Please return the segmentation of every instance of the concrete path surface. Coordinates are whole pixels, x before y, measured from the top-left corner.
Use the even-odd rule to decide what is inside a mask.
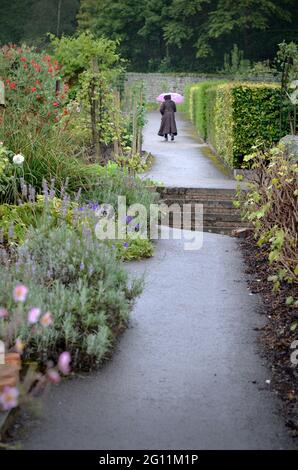
[[[270,449],[292,448],[293,444],[277,411],[276,397],[265,381],[271,377],[258,352],[255,328],[262,324],[262,316],[256,313],[259,299],[248,291],[241,256],[235,239],[219,235],[204,234],[203,248],[198,251],[183,251],[183,240],[163,240],[158,242],[155,257],[145,261],[126,264],[133,275],[145,274],[145,290],[135,306],[130,327],[120,340],[113,358],[97,373],[64,382],[52,390],[46,399],[41,417],[28,431],[23,444],[26,449]]]
[[[155,161],[153,166],[149,172],[144,175],[147,177],[162,182],[167,186],[193,187],[210,188],[233,188],[237,185],[232,178],[230,172],[223,165],[210,151],[207,145],[201,141],[192,123],[183,116],[183,114],[178,112],[176,117],[178,130],[178,135],[173,142],[165,142],[163,138],[157,135],[160,123],[160,115],[157,110],[147,113],[147,123],[144,132],[144,141],[143,146],[144,150],[150,151],[155,157]]]

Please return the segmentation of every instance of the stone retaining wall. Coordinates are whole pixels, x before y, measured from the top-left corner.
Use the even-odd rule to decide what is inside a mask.
[[[181,75],[175,74],[153,73],[126,73],[126,86],[129,86],[136,82],[140,81],[144,81],[145,97],[147,102],[151,103],[155,102],[155,98],[161,93],[168,91],[176,92],[183,94],[185,86],[190,83],[195,83],[203,81],[207,79],[207,75]]]
[[[168,91],[177,92],[183,94],[185,86],[188,84],[196,83],[208,80],[228,79],[230,77],[217,75],[199,74],[188,74],[152,73],[146,73],[128,72],[126,75],[126,86],[129,86],[136,82],[143,81],[145,90],[145,97],[147,102],[154,103],[156,97],[161,93]],[[263,77],[250,77],[246,79],[249,81],[274,81],[272,77],[265,76]]]

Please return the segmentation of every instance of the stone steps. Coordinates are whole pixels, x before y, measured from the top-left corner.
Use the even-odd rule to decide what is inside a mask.
[[[159,187],[157,190],[161,197],[161,201],[169,207],[173,204],[179,205],[179,210],[175,211],[175,207],[173,207],[173,212],[167,220],[167,216],[161,217],[161,223],[168,223],[171,227],[178,228],[183,228],[189,230],[202,230],[208,232],[230,235],[233,230],[248,225],[241,220],[240,211],[232,205],[235,198],[235,190],[227,189],[197,188]],[[200,215],[195,213],[195,204],[201,204],[203,207],[203,228],[201,222]],[[182,214],[182,222],[181,224],[175,220],[175,213]],[[183,214],[187,213],[187,219],[183,222]]]

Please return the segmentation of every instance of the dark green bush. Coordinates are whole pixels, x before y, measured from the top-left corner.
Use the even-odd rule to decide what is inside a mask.
[[[236,85],[232,88],[233,102],[233,116],[234,132],[233,155],[235,162],[242,162],[243,156],[251,151],[251,148],[255,143],[257,139],[261,139],[266,145],[270,146],[279,141],[283,134],[280,129],[280,86],[269,84],[259,84],[245,83]]]
[[[280,86],[276,84],[261,83],[232,82],[228,83],[208,81],[194,86],[188,91],[190,116],[202,137],[211,143],[218,153],[230,167],[240,167],[244,156],[250,152],[258,139],[266,146],[271,146],[275,143],[286,133],[288,129],[280,129]]]
[[[207,106],[210,108],[209,99],[210,99],[207,93],[209,89],[211,89],[215,86],[224,82],[218,81],[213,80],[211,81],[205,81],[201,83],[196,85],[190,93],[190,97],[193,101],[193,106],[192,119],[195,126],[199,133],[202,138],[207,139],[207,118],[206,120]]]

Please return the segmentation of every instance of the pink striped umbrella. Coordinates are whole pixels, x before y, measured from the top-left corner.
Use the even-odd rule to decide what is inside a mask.
[[[163,93],[159,95],[156,99],[157,102],[163,102],[164,100],[164,96],[167,95],[171,95],[171,99],[176,103],[183,103],[184,99],[184,98],[181,94],[172,92],[167,92],[169,93]]]

